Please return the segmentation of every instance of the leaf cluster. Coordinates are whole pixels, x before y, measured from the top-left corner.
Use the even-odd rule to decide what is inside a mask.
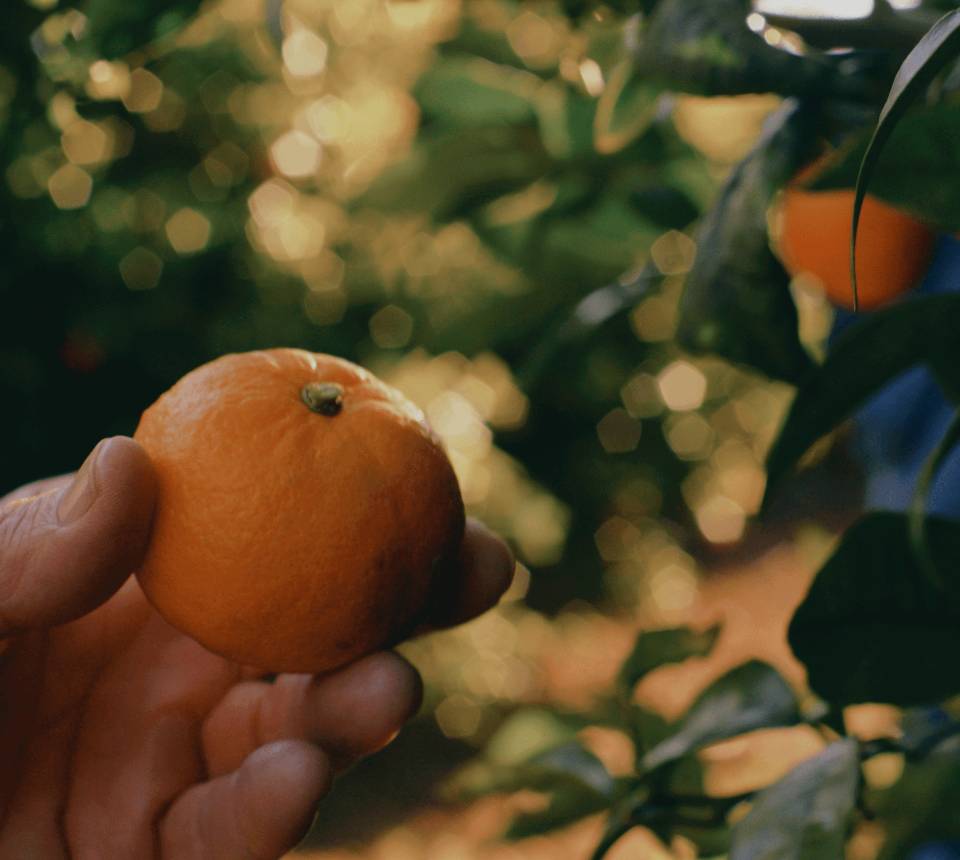
[[[642,634],[620,673],[615,700],[592,719],[620,728],[635,744],[635,773],[607,782],[607,828],[594,856],[600,858],[630,829],[644,826],[666,842],[681,834],[693,839],[704,857],[838,858],[859,820],[878,819],[887,827],[883,857],[900,857],[921,842],[957,837],[956,801],[960,723],[942,703],[960,693],[960,677],[948,656],[960,648],[960,522],[925,516],[925,499],[939,468],[960,439],[960,418],[956,419],[922,471],[910,513],[871,513],[847,531],[793,617],[788,637],[820,705],[805,709],[771,666],[749,662],[708,686],[681,720],[669,726],[632,703],[633,686],[658,666],[709,652],[716,634],[677,629]],[[773,90],[787,97],[748,156],[730,171],[713,204],[697,224],[697,259],[686,278],[677,337],[691,350],[716,354],[798,385],[798,393],[768,458],[768,498],[775,494],[812,445],[839,426],[873,395],[912,367],[931,369],[953,403],[960,392],[960,300],[952,295],[917,298],[855,323],[835,342],[826,361],[816,366],[800,344],[788,277],[769,246],[767,210],[780,190],[828,139],[835,149],[815,188],[855,188],[854,231],[867,189],[945,229],[957,230],[959,209],[948,178],[958,173],[952,129],[956,121],[955,73],[937,81],[960,53],[960,11],[932,19],[929,6],[906,18],[885,7],[848,30],[849,44],[859,45],[871,30],[882,33],[883,58],[849,55],[845,66],[814,49],[827,35],[813,23],[782,20],[809,36],[808,49],[797,55],[770,50],[742,26],[747,7],[737,2],[701,4],[662,0],[635,18],[632,75],[679,90],[712,95]],[[712,743],[763,728],[804,725],[816,726],[826,740],[821,752],[766,788],[735,797],[716,797],[678,784],[698,768],[697,752]],[[845,706],[876,701],[904,708],[903,736],[866,743],[845,732],[842,715]],[[906,761],[902,777],[885,792],[868,788],[861,765],[881,753],[897,753]],[[856,109],[844,110],[855,104],[880,110],[875,127]],[[555,809],[561,788],[539,783]],[[583,816],[565,815],[561,820],[541,822],[546,830]],[[600,798],[596,793],[581,814],[594,814]]]

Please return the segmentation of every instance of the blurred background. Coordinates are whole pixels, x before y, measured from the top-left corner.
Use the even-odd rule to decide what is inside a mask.
[[[792,395],[793,387],[724,361],[687,355],[675,342],[678,297],[697,250],[692,229],[781,99],[763,92],[721,97],[674,93],[630,73],[630,21],[650,3],[547,0],[224,0],[162,3],[95,0],[73,9],[55,0],[8,0],[0,41],[0,413],[0,494],[38,477],[74,469],[101,436],[134,431],[140,412],[181,375],[221,353],[284,345],[340,355],[364,364],[416,400],[447,445],[469,509],[510,540],[521,564],[502,607],[462,629],[412,643],[405,649],[428,681],[424,712],[394,746],[344,777],[303,848],[317,858],[506,858],[586,855],[597,833],[595,820],[553,836],[507,845],[497,842],[509,811],[530,800],[521,796],[464,803],[449,793],[449,778],[491,740],[506,762],[563,734],[557,713],[589,701],[610,682],[638,629],[720,617],[728,622],[713,662],[680,667],[648,692],[662,712],[678,714],[704,682],[750,654],[762,654],[799,685],[803,678],[784,641],[783,627],[834,536],[860,504],[857,468],[841,446],[829,448],[762,529],[749,525],[765,491],[763,458]],[[749,27],[771,46],[797,47],[758,12],[862,18],[871,2],[783,2],[745,5]],[[802,343],[822,356],[834,313],[815,290],[794,284]],[[785,768],[762,746],[719,751],[717,780],[746,766]],[[690,845],[665,846],[640,832],[610,856],[693,856]],[[625,754],[615,734],[596,730],[589,742],[614,772]],[[794,736],[778,753],[794,760],[810,748]]]

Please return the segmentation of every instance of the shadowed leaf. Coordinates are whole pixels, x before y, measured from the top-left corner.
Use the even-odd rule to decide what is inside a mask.
[[[937,657],[960,651],[960,583],[955,576],[937,587],[925,576],[910,545],[906,515],[875,512],[848,529],[838,549],[819,572],[805,600],[798,609],[790,625],[789,638],[795,654],[806,665],[812,689],[835,706],[871,701],[907,705],[937,702],[960,691],[960,663]],[[960,551],[960,523],[931,518],[927,523],[927,546],[940,571],[953,574]]]
[[[774,377],[797,383],[814,366],[799,340],[796,311],[789,290],[789,276],[769,247],[767,211],[775,193],[787,182],[807,156],[810,143],[809,115],[806,109],[789,101],[767,121],[763,135],[755,148],[731,173],[713,209],[705,216],[698,234],[696,259],[687,279],[679,310],[678,339],[689,350],[713,353],[752,367]]]
[[[917,364],[925,363],[946,368],[955,376],[959,342],[956,333],[960,328],[960,295],[942,295],[915,299],[901,305],[877,312],[850,329],[838,339],[825,363],[806,379],[793,402],[785,422],[767,458],[768,483],[767,494],[768,499],[785,476],[812,444],[847,418],[868,398],[899,374]]]
[[[685,627],[641,632],[631,653],[621,667],[617,682],[625,692],[629,692],[645,675],[663,665],[681,662],[691,657],[708,655],[713,648],[720,633],[720,628],[719,624],[702,632],[698,632]]]
[[[642,759],[643,770],[650,771],[681,758],[694,751],[716,741],[764,728],[792,725],[800,719],[795,694],[775,669],[760,661],[752,661],[734,669],[719,679],[700,695],[677,726],[674,734],[647,752]]]
[[[857,305],[857,289],[855,255],[858,228],[864,197],[883,148],[900,120],[914,101],[941,70],[960,53],[960,9],[945,15],[936,23],[904,60],[895,78],[862,161],[856,183],[852,221],[851,252],[851,277],[854,293],[854,304]]]
[[[843,739],[832,744],[819,754],[796,767],[780,780],[756,795],[749,813],[734,828],[729,860],[826,860],[843,857],[848,828],[855,804],[860,777],[858,746],[855,740]]]

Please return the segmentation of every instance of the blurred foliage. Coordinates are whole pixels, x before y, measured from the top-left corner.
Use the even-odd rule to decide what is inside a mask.
[[[777,194],[803,164],[825,152],[822,186],[854,187],[862,159],[876,159],[870,190],[952,232],[960,221],[947,178],[956,174],[956,71],[956,11],[921,41],[948,3],[876,4],[871,15],[836,21],[776,14],[741,0],[463,0],[220,0],[199,4],[12,0],[0,39],[0,133],[2,141],[0,376],[4,489],[76,465],[102,434],[132,432],[141,410],[188,369],[223,352],[287,344],[362,361],[417,401],[447,445],[469,508],[511,539],[523,564],[506,606],[443,643],[410,645],[450,677],[427,694],[437,724],[449,737],[489,742],[459,783],[466,796],[531,788],[545,804],[516,818],[507,835],[520,840],[607,810],[599,857],[637,826],[708,856],[837,857],[849,835],[871,816],[889,822],[888,857],[929,839],[955,836],[940,800],[955,796],[957,715],[945,705],[935,729],[911,739],[922,709],[904,712],[903,735],[865,742],[845,729],[843,707],[862,700],[929,706],[958,693],[957,679],[934,659],[954,645],[956,522],[935,521],[914,529],[906,516],[869,517],[848,532],[796,615],[790,637],[814,691],[796,690],[767,663],[752,660],[715,679],[674,723],[636,703],[635,686],[663,666],[710,653],[719,634],[673,627],[641,634],[609,691],[578,711],[547,708],[527,657],[550,649],[555,630],[602,605],[652,626],[675,625],[694,600],[698,550],[736,546],[770,483],[776,489],[807,451],[896,374],[918,363],[933,367],[950,395],[958,392],[954,297],[918,298],[858,322],[826,352],[832,313],[822,298],[789,279],[776,254]],[[732,795],[710,794],[703,776],[702,750],[745,733],[801,727],[819,732],[822,751],[771,785]],[[595,726],[618,732],[633,749],[630,772],[613,775],[582,737]],[[866,790],[865,763],[889,752],[907,763],[888,796]],[[764,460],[794,390],[799,389],[765,466]],[[893,85],[893,105],[874,126]]]
[[[680,543],[699,510],[710,531],[738,535],[759,497],[761,456],[780,395],[771,393],[766,416],[731,407],[738,393],[758,399],[757,381],[726,366],[681,359],[672,343],[677,293],[697,247],[685,231],[717,190],[716,170],[671,120],[671,95],[659,85],[637,87],[623,33],[632,25],[607,10],[591,10],[576,24],[559,4],[396,2],[265,4],[233,0],[203,6],[97,3],[39,9],[17,0],[0,82],[4,108],[4,219],[0,227],[9,258],[0,281],[5,305],[0,384],[14,421],[4,423],[4,488],[74,466],[103,433],[132,432],[141,409],[188,369],[220,353],[285,343],[364,361],[420,401],[451,448],[468,504],[513,540],[526,564],[551,573],[532,578],[531,602],[556,609],[574,597],[642,601],[644,570],[631,546],[641,537]],[[601,326],[592,311],[573,336],[557,338],[571,312],[652,258],[656,287],[628,291]],[[605,582],[600,569],[613,565],[620,571]]]

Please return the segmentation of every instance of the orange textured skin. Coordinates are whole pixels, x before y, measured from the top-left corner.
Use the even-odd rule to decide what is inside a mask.
[[[338,358],[288,348],[224,356],[189,373],[145,411],[135,434],[153,461],[160,483],[152,540],[138,579],[148,599],[168,622],[220,655],[274,672],[318,672],[331,669],[399,640],[419,623],[428,604],[453,587],[452,574],[464,527],[464,510],[456,478],[442,447],[415,407],[364,369]],[[307,382],[335,382],[344,387],[342,411],[333,417],[314,413],[301,400],[300,391]]]
[[[852,190],[823,191],[813,192],[792,184],[782,195],[780,253],[785,266],[791,275],[805,273],[814,275],[821,281],[828,299],[836,306],[853,309],[853,297],[849,268],[849,252],[854,195]],[[929,265],[935,241],[934,233],[920,221],[868,194],[862,207],[857,242],[857,279],[860,310],[871,310],[882,306],[915,287]],[[798,174],[801,182],[809,173],[809,169]]]

